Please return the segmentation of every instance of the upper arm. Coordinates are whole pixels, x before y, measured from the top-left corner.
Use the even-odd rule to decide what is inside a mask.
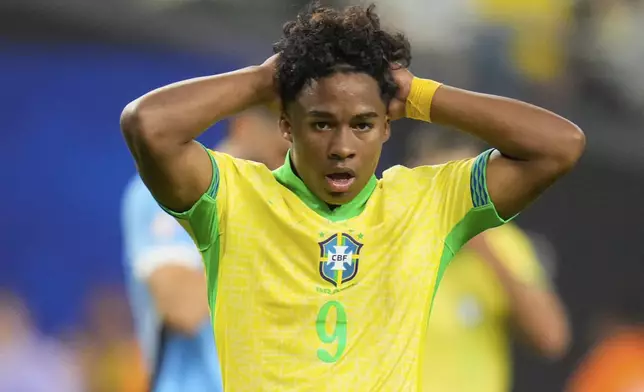
[[[213,164],[206,149],[198,142],[192,141],[186,143],[166,140],[171,136],[154,133],[154,125],[145,124],[143,118],[137,110],[135,101],[125,108],[121,117],[121,128],[130,151],[135,160],[138,171],[143,181],[154,196],[162,205],[174,211],[180,212],[188,210],[206,192],[213,180]]]
[[[517,160],[504,156],[499,151],[495,151],[490,157],[487,169],[487,186],[490,197],[497,209],[500,216],[507,219],[519,213],[533,201],[555,181],[561,173],[555,161],[542,160],[528,161]]]

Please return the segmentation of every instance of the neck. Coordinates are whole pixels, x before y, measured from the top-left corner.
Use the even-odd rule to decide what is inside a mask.
[[[302,180],[301,176],[299,176],[293,160],[291,155],[291,159],[289,160],[291,169],[294,175],[298,177],[301,181]],[[333,211],[334,209],[338,207],[338,205],[333,205],[331,204],[325,203],[330,210]],[[290,155],[290,150],[289,153]]]
[[[277,180],[277,181],[297,195],[308,207],[322,216],[333,221],[340,221],[349,219],[357,216],[364,210],[367,202],[376,188],[377,181],[374,175],[368,183],[354,199],[345,204],[336,206],[327,204],[311,192],[298,175],[292,159],[292,150],[286,156],[285,164],[272,172]]]

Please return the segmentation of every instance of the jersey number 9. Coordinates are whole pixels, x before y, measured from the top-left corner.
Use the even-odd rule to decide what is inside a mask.
[[[334,355],[325,349],[321,348],[317,350],[317,357],[322,361],[326,363],[332,363],[337,361],[346,349],[347,339],[347,315],[344,307],[339,301],[329,301],[322,306],[318,314],[316,322],[316,328],[318,337],[324,344],[333,344],[337,339],[337,347]],[[336,317],[335,325],[329,334],[326,327],[330,311],[333,307],[335,309]]]

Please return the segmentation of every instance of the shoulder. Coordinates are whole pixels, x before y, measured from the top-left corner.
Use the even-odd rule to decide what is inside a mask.
[[[249,202],[247,201],[262,199],[275,192],[281,187],[274,175],[264,164],[248,160],[237,158],[225,153],[212,151],[210,152],[214,159],[217,173],[217,184],[214,185],[218,189],[217,196],[218,208],[226,209],[234,200]]]
[[[475,163],[479,161],[479,157],[453,161],[452,161],[436,165],[423,165],[411,168],[401,165],[394,166],[388,169],[383,172],[383,179],[386,178],[394,179],[400,181],[406,179],[413,179],[422,178],[428,180],[434,180],[439,178],[446,177],[463,172],[471,172]]]
[[[263,169],[268,170],[264,164],[240,158],[235,157],[226,153],[212,150],[208,149],[208,151],[213,158],[215,162],[218,166],[223,166],[227,168],[236,168],[240,170],[261,170]]]
[[[250,179],[256,179],[269,180],[273,179],[272,173],[264,164],[248,160],[237,158],[225,153],[211,150],[208,150],[214,160],[218,172],[221,177],[246,177],[250,176]]]
[[[397,165],[385,170],[379,182],[380,191],[383,196],[383,201],[387,204],[388,208],[393,208],[400,211],[395,214],[414,210],[414,214],[424,214],[432,211],[437,212],[437,207],[442,204],[443,195],[441,194],[440,177],[444,176],[445,165],[427,166],[412,168],[400,165]]]
[[[416,177],[421,175],[426,176],[434,176],[443,168],[448,164],[443,164],[441,165],[429,165],[419,166],[414,168],[410,168],[406,166],[402,165],[397,165],[392,167],[388,169],[383,172],[383,179],[396,180],[398,181],[412,177]]]
[[[382,184],[388,187],[403,187],[408,190],[415,189],[422,189],[426,190],[428,187],[441,186],[464,175],[469,177],[473,164],[473,158],[468,160],[454,161],[438,165],[427,165],[411,168],[400,165],[394,166],[383,172]]]
[[[397,165],[388,169],[383,172],[382,180],[381,180],[384,185],[393,187],[398,186],[408,186],[421,179],[425,182],[433,180],[440,170],[440,166],[422,166],[414,168],[410,168],[402,165]]]

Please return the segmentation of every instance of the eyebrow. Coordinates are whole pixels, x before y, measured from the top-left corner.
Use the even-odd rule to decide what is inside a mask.
[[[306,113],[310,117],[332,118],[335,117],[332,113],[323,111],[321,111],[313,110]],[[376,118],[380,116],[375,112],[372,111],[368,112],[360,113],[352,117],[354,119],[363,119]]]

